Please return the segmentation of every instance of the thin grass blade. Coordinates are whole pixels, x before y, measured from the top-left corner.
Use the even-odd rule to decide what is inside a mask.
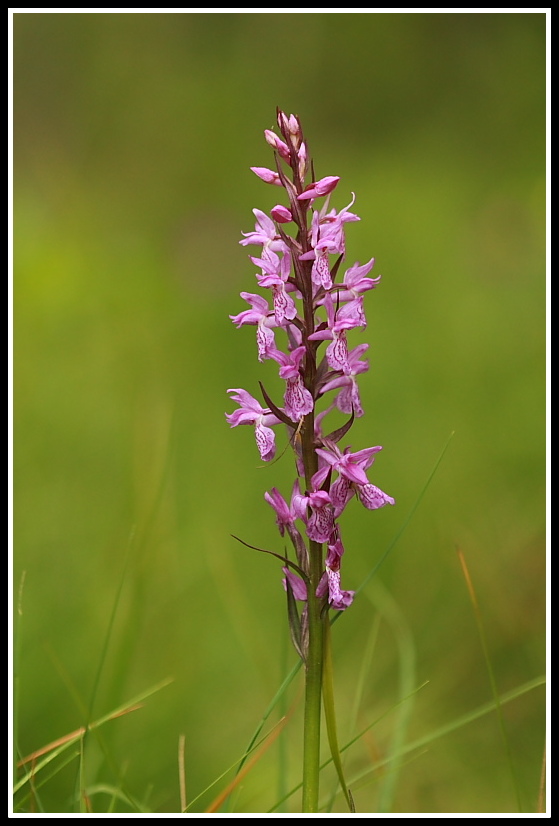
[[[350,812],[355,813],[355,807],[351,793],[346,784],[338,743],[337,728],[334,703],[333,674],[333,666],[330,621],[327,614],[324,619],[324,639],[323,680],[323,698],[328,740],[333,763],[336,769],[339,781]]]

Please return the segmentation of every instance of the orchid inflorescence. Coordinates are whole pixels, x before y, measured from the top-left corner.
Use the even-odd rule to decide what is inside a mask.
[[[240,244],[261,246],[260,256],[250,258],[257,268],[256,279],[259,287],[268,291],[268,300],[257,293],[240,293],[250,308],[230,317],[237,326],[255,325],[259,361],[272,358],[279,366],[279,377],[286,382],[282,405],[275,404],[261,384],[264,406],[245,389],[228,390],[239,408],[226,417],[231,427],[244,424],[253,425],[260,457],[269,463],[276,454],[274,427],[286,424],[295,456],[297,474],[289,504],[275,487],[264,496],[273,509],[281,536],[288,535],[295,549],[296,563],[284,558],[284,585],[292,607],[294,600],[306,601],[312,586],[315,596],[334,609],[342,610],[351,605],[355,592],[340,589],[340,564],[344,552],[338,520],[354,494],[367,509],[374,510],[395,501],[367,479],[367,473],[381,447],[377,446],[355,451],[337,446],[357,417],[364,415],[356,377],[368,370],[368,362],[362,358],[369,344],[348,348],[347,331],[365,327],[364,294],[379,285],[380,277],[369,277],[375,259],[348,268],[340,281],[338,273],[345,256],[345,224],[360,220],[351,210],[356,196],[339,212],[330,207],[330,195],[341,180],[336,175],[314,180],[314,172],[298,116],[277,112],[280,135],[265,129],[265,139],[275,152],[276,170],[253,166],[252,171],[264,182],[284,188],[289,204],[273,206],[269,216],[255,208],[256,224],[253,232],[244,233]],[[350,418],[341,428],[324,433],[324,419],[335,407]],[[293,636],[298,651],[305,656],[304,610],[302,620]],[[318,412],[317,403],[330,395],[330,405]],[[284,349],[279,349],[277,338],[280,330]],[[323,341],[328,343],[322,356],[318,353]],[[323,563],[323,543],[328,547]]]

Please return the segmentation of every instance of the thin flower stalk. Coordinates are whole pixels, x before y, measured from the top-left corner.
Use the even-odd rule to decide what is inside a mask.
[[[341,562],[345,552],[341,536],[340,518],[354,496],[367,509],[374,510],[396,501],[369,480],[368,472],[381,448],[376,446],[353,451],[350,446],[339,447],[357,417],[364,415],[358,388],[358,378],[368,370],[368,361],[362,358],[369,345],[348,346],[348,338],[354,329],[365,329],[364,294],[378,286],[381,276],[369,277],[375,259],[345,269],[345,225],[361,219],[351,211],[356,195],[339,211],[329,205],[332,193],[340,188],[340,177],[331,175],[316,180],[299,117],[277,110],[278,132],[265,130],[265,139],[274,152],[274,168],[251,167],[261,181],[283,190],[286,203],[275,203],[269,214],[254,208],[255,230],[244,233],[240,245],[258,247],[258,254],[249,258],[257,269],[254,287],[266,293],[242,292],[240,297],[250,306],[229,317],[238,327],[255,326],[258,359],[276,361],[283,393],[274,400],[261,383],[262,402],[241,387],[228,390],[238,408],[226,416],[229,426],[252,425],[261,459],[269,463],[276,455],[276,428],[286,426],[295,461],[295,478],[289,504],[275,486],[263,495],[275,512],[280,536],[289,536],[295,559],[284,558],[282,583],[287,595],[290,630],[295,647],[305,664],[305,695],[302,812],[318,812],[323,633],[329,610],[344,611],[352,604],[355,592],[341,588]],[[328,433],[324,422],[333,409],[349,416],[345,424]]]

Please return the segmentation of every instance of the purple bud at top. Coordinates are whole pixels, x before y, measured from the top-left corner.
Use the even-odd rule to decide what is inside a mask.
[[[288,118],[284,112],[280,111],[278,113],[278,124],[285,137],[289,139],[293,146],[297,148],[302,138],[302,131],[297,117],[291,114]]]
[[[301,131],[299,121],[295,115],[291,114],[287,120],[288,127],[289,131],[292,135],[299,135]]]
[[[288,146],[271,130],[265,130],[264,133],[267,143],[274,148],[283,159],[288,162],[290,161],[290,154]]]
[[[298,157],[298,173],[301,180],[302,180],[306,177],[308,164],[308,159],[306,145],[303,141],[297,153]]]

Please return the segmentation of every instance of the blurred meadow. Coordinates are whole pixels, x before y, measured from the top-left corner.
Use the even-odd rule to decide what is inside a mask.
[[[202,814],[234,775],[204,790],[239,759],[296,656],[289,639],[280,563],[233,540],[284,551],[265,492],[275,485],[287,496],[293,480],[291,455],[262,469],[251,428],[229,429],[227,388],[281,390],[275,363],[257,361],[253,329],[235,329],[228,316],[246,308],[238,292],[255,290],[254,268],[238,241],[254,224],[253,207],[269,211],[280,191],[261,183],[248,168],[274,164],[262,130],[274,127],[276,107],[300,115],[318,176],[342,176],[331,203],[339,210],[355,195],[359,222],[347,226],[347,265],[375,256],[381,287],[365,297],[369,326],[350,340],[370,342],[370,369],[359,382],[365,411],[345,441],[354,449],[383,444],[370,479],[396,499],[396,506],[371,513],[352,501],[344,515],[344,587],[356,589],[390,551],[333,631],[336,701],[341,745],[370,727],[343,755],[358,813],[536,813],[545,744],[546,591],[545,354],[546,337],[545,166],[546,15],[542,13],[17,13],[13,14],[14,134],[14,742],[17,760],[113,711],[167,680],[138,710],[108,722],[20,785],[14,812],[180,812],[178,745],[183,742],[188,811]],[[300,782],[302,676],[299,672],[264,725],[265,733],[287,712],[284,730],[248,772],[222,811],[266,813]],[[346,811],[330,766],[323,772],[323,801],[332,813]],[[462,552],[477,598],[477,615],[457,553]],[[497,712],[483,644],[503,706]],[[298,792],[275,811],[299,812]]]

